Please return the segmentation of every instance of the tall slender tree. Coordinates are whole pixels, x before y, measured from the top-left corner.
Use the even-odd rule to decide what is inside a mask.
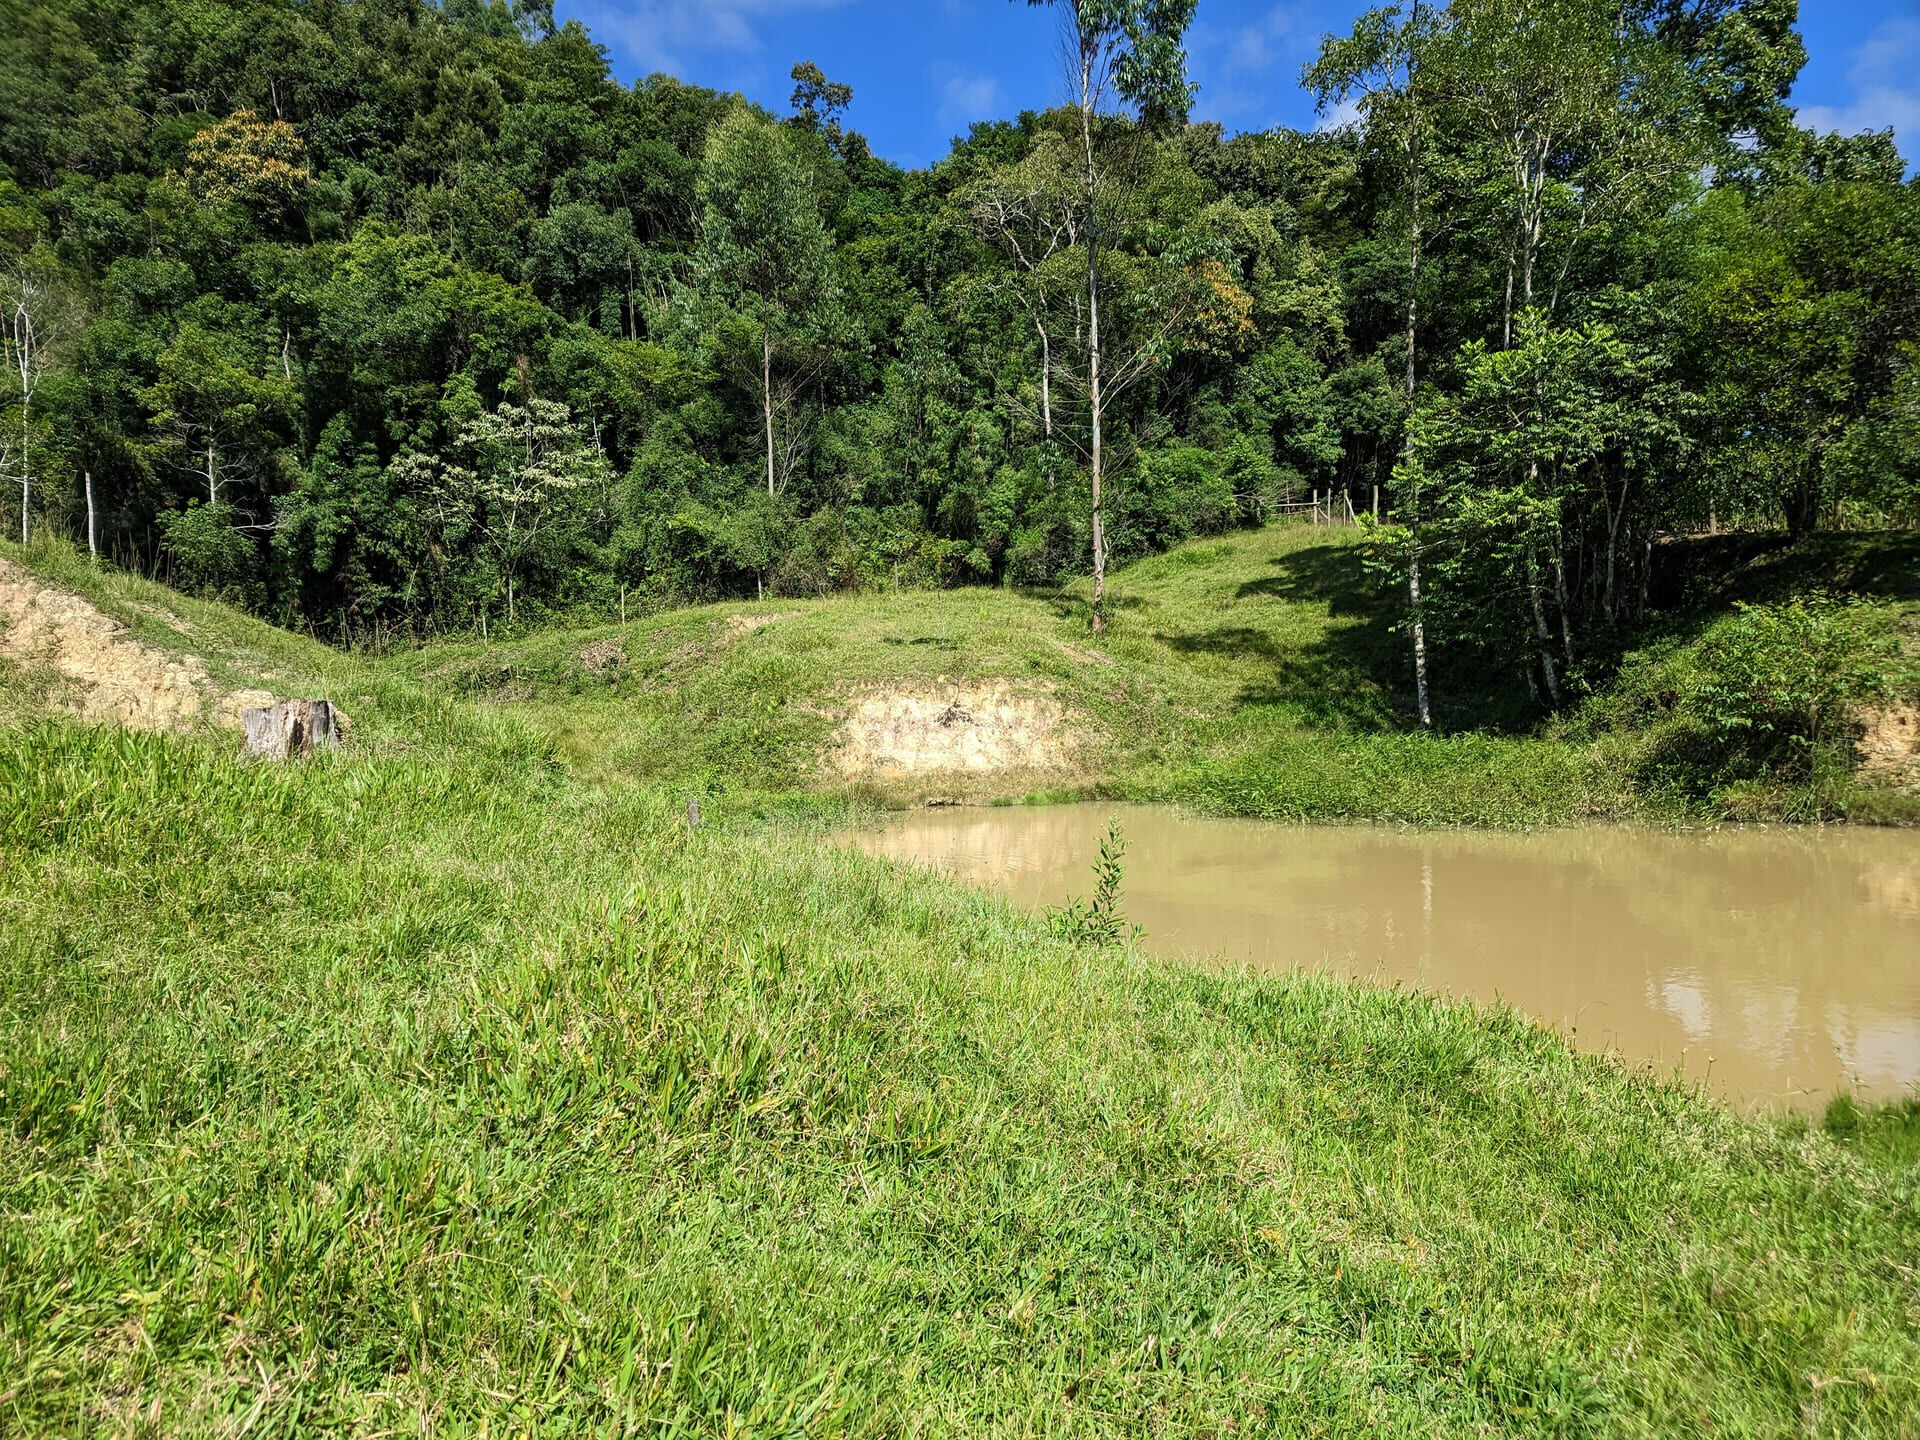
[[[1425,53],[1443,23],[1432,5],[1412,0],[1404,11],[1396,4],[1363,14],[1348,37],[1328,38],[1317,61],[1302,76],[1322,110],[1357,99],[1366,123],[1403,162],[1407,233],[1407,285],[1405,307],[1404,402],[1409,419],[1417,401],[1421,269],[1426,237],[1426,145],[1431,116],[1420,89]],[[1421,575],[1421,498],[1416,477],[1407,496],[1409,620],[1415,675],[1417,715],[1422,729],[1433,729]],[[1402,453],[1402,473],[1415,478],[1418,473],[1408,464],[1413,431],[1409,423]]]
[[[1197,0],[1027,0],[1030,5],[1051,7],[1061,13],[1070,102],[1078,120],[1086,262],[1085,388],[1089,417],[1088,457],[1091,500],[1091,537],[1094,583],[1091,623],[1096,634],[1105,630],[1104,596],[1107,549],[1102,501],[1105,476],[1107,411],[1116,396],[1115,377],[1107,373],[1102,330],[1102,215],[1113,176],[1103,161],[1112,108],[1128,109],[1138,121],[1151,125],[1186,119],[1196,90],[1187,77],[1184,37],[1197,8]]]
[[[739,382],[758,399],[767,494],[778,495],[791,477],[802,447],[801,404],[829,364],[848,326],[831,238],[790,133],[739,105],[712,129],[696,191],[701,205],[701,237],[693,259],[693,282],[682,292],[689,312]]]

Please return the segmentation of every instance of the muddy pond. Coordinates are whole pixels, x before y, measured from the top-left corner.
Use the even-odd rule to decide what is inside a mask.
[[[1268,970],[1321,969],[1451,996],[1503,1001],[1569,1034],[1579,1046],[1689,1075],[1740,1108],[1816,1107],[1842,1087],[1873,1098],[1898,1098],[1920,1082],[1920,833],[1861,829],[1737,829],[1691,834],[1612,828],[1506,833],[1300,826],[1204,818],[1161,807],[1081,805],[917,812],[855,837],[867,852],[934,867],[1035,908],[1091,893],[1091,866],[1109,822],[1119,820],[1128,842],[1122,907],[1156,953],[1189,963],[1249,963]]]

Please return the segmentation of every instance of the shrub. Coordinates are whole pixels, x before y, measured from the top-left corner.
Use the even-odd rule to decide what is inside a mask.
[[[1857,603],[1840,603],[1819,594],[1777,605],[1740,604],[1736,615],[1712,628],[1700,646],[1697,661],[1680,690],[1679,711],[1717,750],[1720,767],[1726,776],[1804,778],[1846,738],[1856,704],[1885,690],[1889,669],[1898,652],[1882,616]]]
[[[194,501],[183,511],[163,513],[159,519],[172,569],[171,580],[176,588],[194,594],[256,608],[260,598],[259,548],[237,528],[239,518],[232,506],[222,503],[203,505]]]

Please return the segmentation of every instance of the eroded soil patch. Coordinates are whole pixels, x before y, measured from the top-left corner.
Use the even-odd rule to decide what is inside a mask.
[[[1920,709],[1912,705],[1893,705],[1867,713],[1864,717],[1865,730],[1857,745],[1861,772],[1896,788],[1912,792],[1920,791]]]
[[[1043,688],[1016,688],[1008,682],[991,680],[967,683],[898,683],[853,694],[828,763],[832,770],[846,779],[893,780],[934,775],[979,776],[1008,772],[1061,770],[1071,766],[1080,747],[1061,703]]]
[[[77,594],[43,584],[19,566],[0,559],[0,656],[24,668],[45,670],[55,681],[55,700],[91,723],[111,722],[142,730],[177,730],[202,721],[234,726],[243,710],[274,702],[270,692],[243,690],[223,693],[216,688],[203,660],[194,655],[172,655],[139,642],[119,623]]]

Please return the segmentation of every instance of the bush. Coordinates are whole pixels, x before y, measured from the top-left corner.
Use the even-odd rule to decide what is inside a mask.
[[[203,505],[195,501],[183,511],[163,513],[159,518],[165,549],[172,566],[171,583],[182,591],[257,609],[261,598],[259,548],[238,529],[239,516],[232,506],[222,503]]]
[[[1886,690],[1889,669],[1899,652],[1882,616],[1857,603],[1840,603],[1818,594],[1777,605],[1740,604],[1736,615],[1712,628],[1701,644],[1695,668],[1683,683],[1678,710],[1708,741],[1726,778],[1805,778],[1847,738],[1855,705]]]

